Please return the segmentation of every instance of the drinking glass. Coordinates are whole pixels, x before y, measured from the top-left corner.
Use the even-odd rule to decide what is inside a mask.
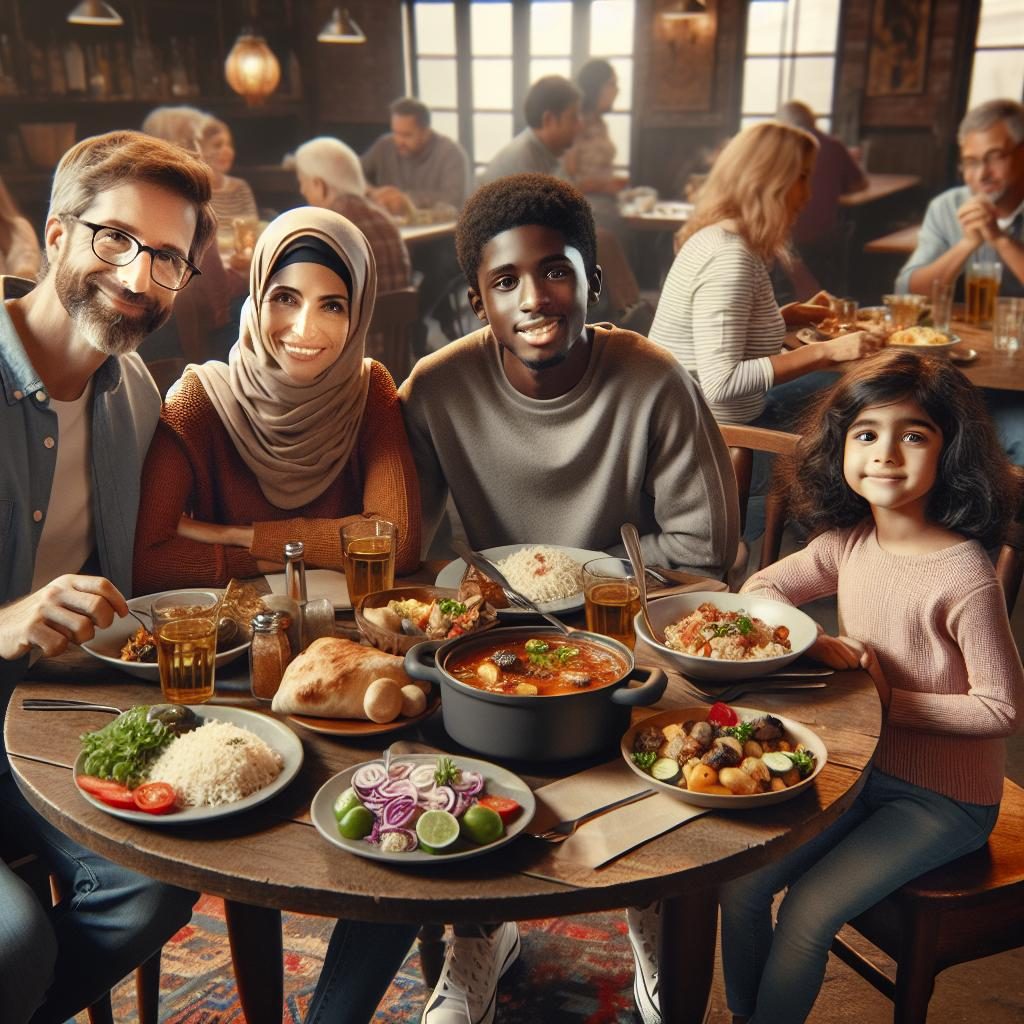
[[[394,584],[397,532],[394,524],[385,520],[363,520],[342,527],[341,535],[344,569],[351,603],[354,609],[364,596],[393,588]]]
[[[840,329],[850,331],[854,330],[857,318],[858,302],[852,299],[834,298],[831,303],[832,311],[838,322]]]
[[[992,322],[995,309],[995,301],[1001,283],[1002,264],[997,260],[973,259],[968,264],[966,271],[965,293],[966,297],[966,321],[973,324],[987,324]]]
[[[151,610],[161,686],[164,701],[179,704],[205,703],[213,697],[218,622],[222,598],[219,594],[207,591],[180,591],[154,599]]]
[[[944,333],[949,333],[952,310],[952,303],[954,286],[952,282],[946,283],[937,280],[932,283],[931,294],[931,314],[932,324],[935,329]]]
[[[997,298],[993,323],[993,348],[1013,356],[1020,348],[1024,331],[1024,298]]]
[[[926,301],[925,296],[912,294],[883,295],[883,301],[888,310],[890,319],[895,330],[916,325]]]
[[[588,561],[583,567],[583,583],[587,629],[619,641],[632,649],[635,644],[634,618],[640,609],[639,586],[628,562],[609,556]]]

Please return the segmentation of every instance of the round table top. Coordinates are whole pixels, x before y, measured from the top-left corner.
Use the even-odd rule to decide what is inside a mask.
[[[91,806],[76,789],[71,770],[80,749],[79,737],[110,719],[97,712],[26,713],[20,705],[24,697],[73,697],[123,707],[155,701],[156,688],[105,669],[79,650],[56,659],[15,690],[4,725],[10,763],[28,800],[42,815],[73,838],[110,859],[161,880],[255,906],[358,919],[421,922],[517,920],[637,905],[714,885],[774,859],[821,831],[853,801],[861,771],[874,751],[880,726],[879,702],[865,672],[835,673],[825,689],[747,696],[740,702],[807,723],[825,741],[830,757],[811,791],[788,802],[754,811],[711,812],[646,843],[599,869],[567,870],[542,842],[522,837],[487,856],[414,868],[356,857],[324,841],[307,814],[312,797],[325,781],[353,764],[376,757],[392,739],[415,739],[454,754],[466,753],[444,734],[441,712],[397,736],[334,737],[297,728],[306,760],[295,780],[271,801],[238,815],[191,826],[147,827],[113,817]],[[583,765],[510,766],[533,788],[617,756],[613,751]],[[266,710],[247,694],[247,679],[237,667],[233,691],[220,687],[216,701]],[[669,689],[653,711],[691,705],[678,676],[671,673]],[[638,642],[638,661],[657,664],[657,655]]]

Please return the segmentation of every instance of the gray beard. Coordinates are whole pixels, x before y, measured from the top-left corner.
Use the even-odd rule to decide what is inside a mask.
[[[102,354],[118,356],[135,351],[146,337],[168,320],[171,308],[161,309],[146,299],[139,306],[141,314],[138,318],[129,318],[101,305],[97,286],[88,277],[78,277],[63,260],[56,270],[55,292],[78,331],[88,344]],[[127,299],[133,294],[122,291]]]

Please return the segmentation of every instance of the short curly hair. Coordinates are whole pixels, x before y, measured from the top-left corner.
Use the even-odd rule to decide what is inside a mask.
[[[490,240],[503,232],[520,226],[539,225],[560,231],[568,244],[580,251],[587,276],[591,276],[597,268],[596,231],[592,211],[585,197],[568,183],[544,174],[524,173],[505,177],[478,189],[465,205],[456,226],[455,239],[458,261],[470,287],[477,290],[479,268],[483,249]]]
[[[806,410],[797,429],[802,436],[793,458],[780,465],[775,486],[789,494],[791,515],[814,536],[830,529],[851,527],[871,514],[869,503],[850,488],[844,477],[844,455],[847,432],[863,408],[909,400],[917,403],[942,431],[942,448],[935,483],[928,500],[927,515],[931,522],[991,546],[999,543],[1019,503],[1019,489],[1011,467],[997,437],[980,391],[945,358],[890,348],[850,369]]]

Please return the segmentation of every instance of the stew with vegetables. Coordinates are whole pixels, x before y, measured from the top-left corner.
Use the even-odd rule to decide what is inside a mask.
[[[597,644],[571,638],[563,642],[556,638],[548,637],[515,642],[502,642],[476,648],[472,653],[450,659],[445,666],[448,672],[458,680],[481,690],[519,696],[550,696],[570,694],[602,687],[620,680],[628,670],[624,660],[614,652]]]

